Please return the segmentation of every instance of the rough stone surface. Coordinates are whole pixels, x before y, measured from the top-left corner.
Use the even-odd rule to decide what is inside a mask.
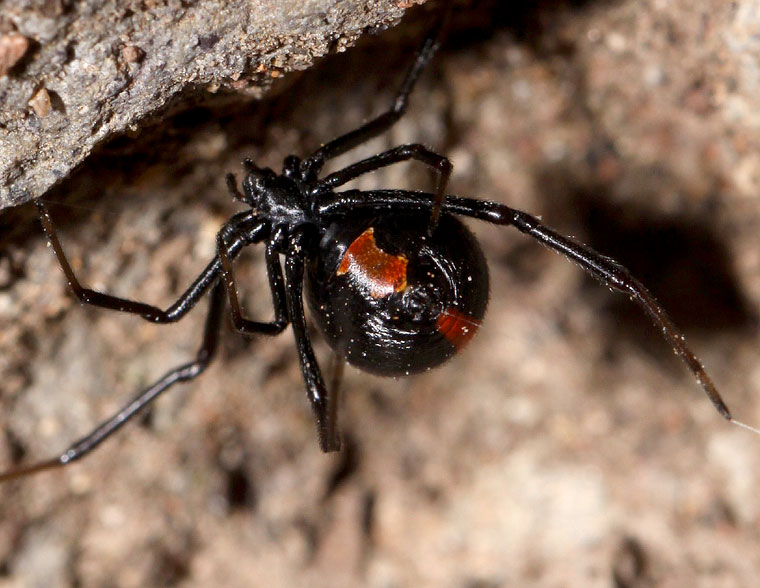
[[[492,290],[486,324],[464,353],[433,372],[410,379],[385,380],[347,369],[342,420],[350,451],[325,457],[318,450],[290,333],[246,342],[227,329],[219,360],[198,382],[170,392],[140,424],[133,424],[80,465],[0,487],[0,586],[375,586],[380,587],[605,586],[755,587],[760,571],[758,548],[760,439],[723,421],[637,308],[582,275],[577,267],[509,230],[474,224],[490,263]],[[712,374],[738,419],[760,424],[760,356],[757,318],[760,307],[760,100],[758,0],[619,0],[590,2],[485,3],[460,8],[451,37],[413,95],[410,112],[387,136],[347,157],[344,162],[401,142],[422,141],[453,158],[452,193],[503,201],[526,211],[622,260],[658,295]],[[112,142],[47,197],[75,268],[92,286],[167,306],[213,255],[213,233],[236,208],[224,190],[224,172],[240,172],[244,156],[275,167],[288,152],[303,154],[386,107],[428,18],[425,8],[412,11],[402,25],[277,83],[264,101],[189,109],[134,137]],[[201,333],[203,307],[175,326],[160,327],[75,303],[30,211],[23,207],[0,214],[0,463],[38,458],[63,448],[143,386],[192,355]],[[237,263],[246,311],[255,318],[272,316],[259,250]],[[410,163],[361,179],[360,186],[430,187],[433,179]],[[316,350],[327,365],[328,351],[320,341]]]
[[[209,100],[209,94],[249,88],[253,91],[268,87],[274,77],[310,66],[316,58],[351,45],[365,30],[385,27],[401,18],[404,8],[395,0],[360,2],[353,0],[206,0],[202,2],[163,0],[125,2],[121,0],[39,1],[0,0],[0,35],[7,32],[3,39],[29,38],[33,45],[7,75],[0,79],[0,208],[20,204],[45,193],[110,138],[134,131],[146,124],[146,119],[165,114],[170,107],[194,94],[197,101]],[[51,96],[52,108],[40,111],[30,100],[43,89]],[[9,43],[0,43],[0,51]]]

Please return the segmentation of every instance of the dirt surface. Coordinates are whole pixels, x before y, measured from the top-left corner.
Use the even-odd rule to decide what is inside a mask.
[[[758,485],[760,439],[723,421],[647,320],[624,297],[612,295],[565,260],[508,229],[473,224],[491,266],[491,303],[484,327],[466,351],[438,370],[409,379],[380,379],[347,368],[342,421],[347,450],[337,456],[320,454],[289,331],[274,339],[244,340],[226,329],[221,357],[199,381],[168,393],[150,413],[79,465],[0,487],[0,586],[341,586],[482,588],[496,586],[755,586],[760,575]],[[517,12],[498,2],[461,6],[448,42],[416,89],[409,114],[387,135],[336,165],[402,142],[423,142],[453,158],[452,193],[507,202],[623,261],[660,298],[712,374],[739,420],[760,424],[760,351],[757,344],[760,297],[760,69],[760,0],[538,2]],[[115,140],[47,197],[76,270],[92,286],[166,306],[213,256],[215,229],[237,209],[224,189],[224,171],[240,172],[243,157],[277,168],[286,153],[304,153],[386,107],[429,17],[424,8],[412,11],[402,25],[302,74],[279,80],[267,100],[190,109],[132,138]],[[34,460],[62,449],[144,386],[192,355],[200,337],[202,307],[175,326],[161,327],[75,303],[29,209],[3,212],[0,266],[0,463]],[[246,309],[254,317],[272,315],[259,250],[237,263]],[[360,187],[431,187],[427,173],[410,163],[361,179]],[[316,351],[326,366],[330,355],[320,341]]]

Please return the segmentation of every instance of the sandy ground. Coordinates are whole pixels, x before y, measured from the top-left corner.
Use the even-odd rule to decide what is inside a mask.
[[[435,587],[556,586],[755,586],[760,572],[758,482],[760,439],[723,421],[639,310],[583,275],[578,268],[515,232],[473,223],[491,266],[491,302],[485,326],[466,351],[436,371],[409,379],[381,379],[347,368],[341,417],[347,451],[327,457],[319,452],[289,330],[277,338],[245,341],[226,328],[220,358],[200,380],[169,392],[140,423],[134,423],[83,463],[0,487],[0,586],[311,586]],[[450,192],[509,203],[621,260],[652,289],[683,329],[739,419],[760,424],[760,351],[756,345],[760,302],[760,65],[760,1],[541,2],[518,13],[484,4],[463,8],[447,45],[421,81],[408,116],[387,135],[345,161],[403,142],[423,142],[450,156],[456,166]],[[133,138],[118,139],[49,197],[76,271],[92,286],[166,306],[213,256],[215,229],[237,209],[224,190],[224,170],[239,172],[243,156],[278,168],[285,153],[304,153],[384,108],[422,30],[420,16],[283,84],[264,102],[193,107]],[[60,450],[169,368],[190,358],[199,340],[205,304],[178,325],[161,327],[75,303],[29,209],[3,214],[0,259],[0,463],[32,461]],[[237,264],[246,310],[265,318],[272,312],[258,250]],[[430,187],[433,180],[418,166],[405,164],[360,180],[360,187]],[[329,351],[318,341],[317,352],[327,366]]]

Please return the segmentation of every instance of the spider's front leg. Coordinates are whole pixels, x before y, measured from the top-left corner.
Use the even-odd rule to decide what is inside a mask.
[[[420,144],[406,144],[394,148],[352,164],[325,177],[317,183],[317,190],[324,189],[331,190],[348,182],[362,175],[393,164],[412,159],[419,161],[432,168],[438,175],[438,179],[434,201],[428,226],[428,235],[432,235],[438,223],[447,185],[454,167],[448,158],[433,151]]]
[[[308,237],[303,231],[296,229],[291,236],[285,262],[285,269],[288,309],[293,330],[301,368],[307,390],[307,395],[315,415],[320,447],[325,452],[340,451],[340,437],[337,429],[336,408],[337,399],[335,394],[329,394],[311,344],[306,324],[303,301],[304,261],[308,248],[306,244]]]
[[[119,297],[83,287],[73,271],[61,244],[48,209],[40,199],[35,201],[40,217],[40,221],[62,269],[73,292],[81,303],[137,315],[148,321],[158,323],[169,323],[178,321],[194,307],[219,276],[222,268],[220,259],[216,257],[211,261],[191,285],[178,299],[165,310],[150,304]],[[222,230],[226,234],[237,234],[239,225],[249,220],[250,212],[244,212],[232,217]],[[228,248],[230,258],[236,257],[246,243],[240,239],[236,239]]]
[[[301,171],[305,177],[316,178],[327,161],[340,155],[376,137],[391,128],[401,117],[406,112],[409,97],[419,76],[440,46],[441,40],[451,15],[453,4],[452,0],[447,0],[441,10],[439,18],[423,42],[415,60],[409,69],[394,100],[390,109],[356,129],[338,137],[325,144],[302,162]]]

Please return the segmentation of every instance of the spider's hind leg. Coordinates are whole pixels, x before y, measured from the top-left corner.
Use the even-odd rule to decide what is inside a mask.
[[[599,253],[587,245],[565,236],[542,224],[536,217],[501,204],[464,198],[449,197],[444,207],[445,211],[475,218],[495,224],[511,226],[579,265],[584,271],[611,289],[625,294],[642,308],[649,317],[676,354],[691,372],[715,408],[726,420],[760,435],[760,430],[734,419],[715,385],[699,359],[687,345],[684,335],[668,316],[664,309],[644,285],[640,282],[624,267],[613,259]]]

